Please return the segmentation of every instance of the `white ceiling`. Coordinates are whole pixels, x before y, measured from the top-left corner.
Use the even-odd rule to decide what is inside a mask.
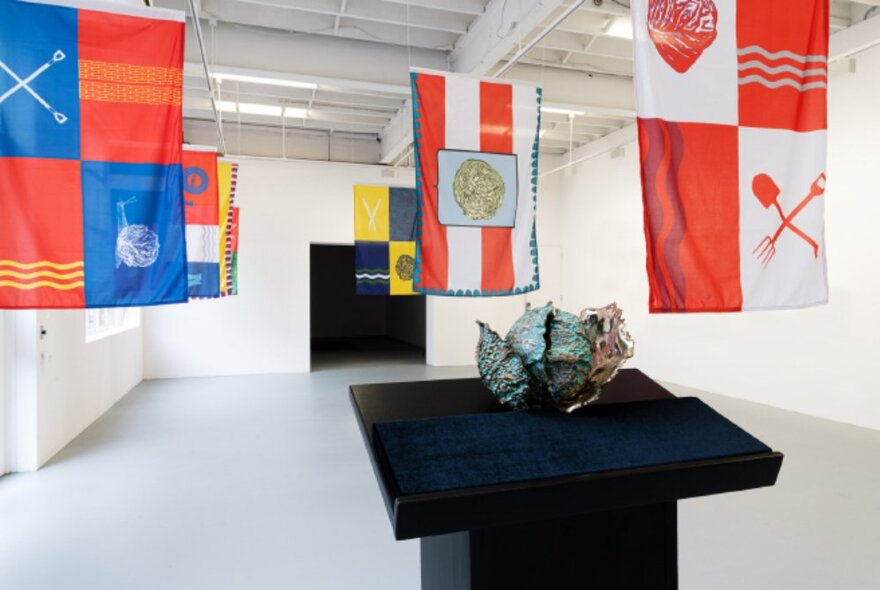
[[[277,133],[277,144],[263,152],[297,158],[297,134],[324,134],[329,144],[335,137],[361,141],[371,149],[355,159],[409,164],[406,147],[408,82],[407,71],[410,65],[490,75],[539,35],[569,7],[573,0],[199,0],[211,71],[231,77],[218,84],[218,99],[225,102],[286,108],[289,117],[224,113],[224,131],[240,135],[258,128],[263,139]],[[542,117],[542,152],[563,154],[629,124],[632,116],[632,68],[631,41],[612,35],[615,21],[628,21],[628,0],[588,0],[536,45],[506,76],[542,82],[549,111]],[[194,38],[188,37],[185,108],[187,126],[202,137],[213,116],[198,53],[193,50]],[[832,0],[832,34],[880,11],[880,0]],[[258,76],[315,84],[310,89],[242,81],[236,76]],[[157,5],[183,9],[184,0],[156,0]],[[555,108],[576,111],[576,116],[551,111]]]

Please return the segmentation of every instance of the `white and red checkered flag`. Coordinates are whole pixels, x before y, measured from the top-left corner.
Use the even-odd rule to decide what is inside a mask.
[[[413,291],[435,295],[460,296],[494,296],[526,293],[539,288],[535,219],[541,90],[532,84],[497,80],[486,80],[462,75],[418,70],[411,72],[418,199],[417,243]]]
[[[824,201],[826,161],[829,0],[633,0],[635,72],[651,312],[710,312],[794,308],[826,303],[828,294],[824,237]]]

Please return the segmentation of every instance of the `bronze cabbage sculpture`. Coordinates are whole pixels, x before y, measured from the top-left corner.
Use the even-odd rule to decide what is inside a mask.
[[[478,368],[484,384],[501,403],[515,410],[526,410],[552,407],[562,411],[571,412],[598,399],[601,394],[601,388],[615,376],[620,368],[633,354],[633,341],[626,329],[621,310],[614,303],[601,308],[583,310],[579,316],[555,308],[549,303],[542,307],[528,310],[516,321],[504,340],[486,324],[479,322],[480,336],[477,352]]]

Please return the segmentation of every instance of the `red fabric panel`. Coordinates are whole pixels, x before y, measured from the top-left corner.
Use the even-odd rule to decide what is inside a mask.
[[[186,225],[219,225],[219,199],[217,173],[217,153],[207,151],[193,151],[184,149],[183,154],[183,171],[185,214]]]
[[[480,82],[480,150],[484,152],[492,152],[509,154],[513,153],[513,126],[512,85]],[[513,259],[510,228],[482,228],[482,282],[481,286],[484,291],[501,290],[511,290],[514,285]]]
[[[650,298],[650,312],[715,311],[739,311],[742,307],[739,255],[738,132],[735,126],[668,122],[661,119],[638,119],[639,129]]]
[[[0,308],[28,308],[85,307],[83,281],[83,232],[80,162],[73,160],[36,159],[28,158],[0,158],[0,282]]]
[[[432,289],[446,291],[448,283],[448,253],[445,228],[439,223],[437,186],[438,182],[437,152],[445,147],[445,77],[421,73],[416,77],[416,90],[421,108],[418,120],[420,124],[419,159],[422,207],[421,272],[415,289]]]
[[[737,0],[737,43],[739,50],[757,45],[772,53],[787,51],[802,56],[828,54],[829,32],[829,0]],[[802,90],[786,84],[774,89],[760,84],[753,83],[739,86],[739,121],[742,126],[809,131],[827,129],[827,88],[817,88]],[[770,58],[754,53],[738,57],[740,64],[757,61],[769,68],[777,70],[781,67],[805,70],[825,70],[825,74],[804,76],[790,72],[770,71],[756,67],[739,71],[740,81],[746,76],[759,76],[771,83],[786,78],[799,83],[827,82],[827,66],[819,62],[804,62],[784,56]]]
[[[181,162],[182,128],[182,78],[184,35],[184,23],[149,19],[87,10],[79,10],[79,40],[82,152],[82,160],[139,163],[176,164]]]

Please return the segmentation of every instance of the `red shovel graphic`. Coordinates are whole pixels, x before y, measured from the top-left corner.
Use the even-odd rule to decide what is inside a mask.
[[[818,258],[819,245],[812,238],[791,222],[814,198],[824,194],[826,177],[822,172],[812,184],[808,195],[786,216],[778,202],[778,198],[781,192],[779,188],[770,176],[766,174],[758,174],[753,179],[753,192],[765,209],[775,207],[781,219],[781,224],[772,237],[767,235],[753,251],[766,269],[776,252],[775,243],[786,228],[790,230],[812,247],[814,258]]]

